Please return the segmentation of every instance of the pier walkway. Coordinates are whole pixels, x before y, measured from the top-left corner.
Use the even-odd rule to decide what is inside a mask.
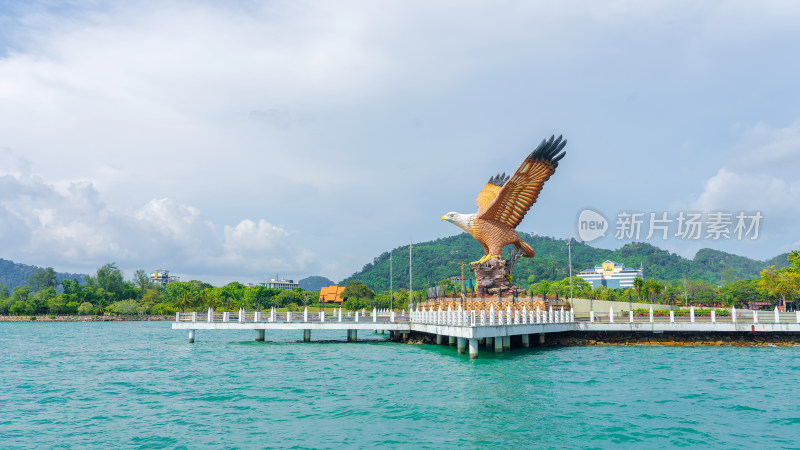
[[[326,316],[325,312],[310,313],[307,308],[300,314],[290,312],[278,314],[274,308],[267,313],[245,311],[216,313],[211,309],[206,313],[177,313],[172,328],[178,330],[189,330],[189,343],[194,342],[196,330],[255,330],[255,341],[265,341],[265,330],[303,330],[304,341],[311,341],[311,330],[346,330],[348,342],[357,341],[358,330],[388,331],[392,339],[400,337],[407,338],[411,332],[435,336],[436,343],[457,346],[459,354],[469,353],[471,359],[477,358],[480,345],[498,352],[511,350],[511,336],[519,336],[523,347],[529,347],[531,337],[537,338],[539,343],[544,343],[548,333],[559,333],[569,331],[654,333],[743,333],[750,332],[773,333],[800,333],[800,312],[782,313],[777,308],[773,311],[738,311],[733,308],[723,316],[711,311],[710,316],[696,316],[692,307],[688,316],[675,316],[672,310],[668,316],[656,316],[652,308],[648,316],[620,315],[611,310],[604,314],[590,313],[588,317],[576,318],[571,311],[557,310],[512,310],[510,306],[505,310],[495,311],[493,307],[486,311],[416,309],[398,314],[393,311],[374,309],[368,312],[344,313],[340,308],[335,314]]]

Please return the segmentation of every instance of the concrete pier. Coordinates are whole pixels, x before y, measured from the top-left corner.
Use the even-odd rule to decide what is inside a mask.
[[[503,350],[506,351],[510,351],[511,347],[511,336],[507,335],[502,337],[502,342]]]
[[[458,354],[465,354],[466,350],[466,338],[461,337],[457,337],[457,350]]]
[[[264,342],[265,340],[265,330],[263,329],[259,329],[261,330],[256,330],[256,334],[255,339],[256,342]]]
[[[444,342],[444,336],[440,334],[437,334],[436,337],[436,344],[438,345],[442,345]]]
[[[195,341],[195,331],[197,331],[192,329],[190,330],[189,331],[189,343],[194,343]]]
[[[449,336],[448,339],[448,345],[451,346],[455,346],[456,344],[456,337],[454,336]]]
[[[493,338],[495,351],[497,353],[502,353],[503,351],[503,340],[502,336],[498,336]]]
[[[494,347],[493,338],[491,337],[486,337],[484,340],[485,346],[490,349]]]
[[[544,333],[540,333],[539,336],[539,344],[542,345],[545,343],[545,335]]]
[[[522,343],[522,347],[525,348],[529,348],[530,346],[530,341],[529,339],[530,335],[526,334],[522,334],[521,337]]]
[[[303,332],[303,341],[306,342],[310,342],[311,338],[311,330],[309,329],[304,329]]]
[[[478,339],[473,338],[468,340],[469,342],[469,355],[470,359],[477,359],[478,357]]]

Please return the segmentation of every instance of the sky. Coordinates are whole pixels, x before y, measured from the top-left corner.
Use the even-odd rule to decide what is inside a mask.
[[[578,236],[579,212],[590,208],[608,220],[609,231],[591,244],[614,249],[635,238],[619,231],[620,213],[665,214],[675,228],[680,213],[726,211],[735,226],[737,213],[760,217],[756,235],[695,239],[658,233],[646,241],[689,258],[705,246],[763,260],[800,247],[800,114],[799,3],[788,1],[528,1],[340,1],[205,2],[201,1],[0,1],[0,259],[88,274],[113,261],[130,277],[135,270],[167,269],[185,279],[198,279],[217,284],[320,275],[339,281],[390,249],[461,232],[439,218],[448,211],[473,213],[475,197],[491,174],[512,173],[541,140],[554,134],[567,138],[566,156],[517,230],[565,239]]]

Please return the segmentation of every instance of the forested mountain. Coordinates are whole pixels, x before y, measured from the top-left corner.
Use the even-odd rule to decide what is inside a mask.
[[[0,284],[6,286],[11,292],[15,286],[25,285],[30,277],[39,267],[17,263],[0,258]],[[56,272],[56,277],[60,283],[65,279],[77,279],[81,282],[83,282],[85,275],[81,274],[65,273],[60,273]]]
[[[676,281],[685,277],[690,280],[703,280],[715,283],[731,280],[757,278],[761,269],[774,264],[779,268],[788,265],[786,253],[766,261],[760,261],[711,249],[702,249],[690,260],[647,243],[640,242],[627,244],[616,250],[596,248],[587,244],[572,241],[572,265],[573,275],[608,260],[623,263],[629,267],[643,267],[645,278],[653,278],[664,281]],[[442,279],[460,275],[460,264],[477,260],[484,254],[480,244],[467,234],[462,234],[413,245],[413,288],[420,289],[433,286]],[[533,274],[535,280],[560,280],[568,276],[568,252],[566,240],[519,233],[522,238],[532,246],[536,253],[535,258],[522,258],[515,264],[514,275],[517,280],[525,280]],[[362,281],[374,290],[381,291],[389,289],[389,253],[385,251],[360,271],[346,278],[340,284],[345,285],[352,281]],[[393,276],[395,289],[408,288],[409,246],[393,249]],[[471,278],[472,274],[467,263],[464,267],[465,277]]]
[[[334,285],[335,283],[331,280],[325,277],[319,276],[309,276],[309,277],[302,279],[298,281],[299,285],[303,290],[312,292],[319,291],[323,287]]]

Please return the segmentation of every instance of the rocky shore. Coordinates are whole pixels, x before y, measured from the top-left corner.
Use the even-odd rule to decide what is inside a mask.
[[[539,345],[537,339],[530,339],[531,347],[599,346],[618,345],[636,345],[687,346],[719,346],[742,347],[765,346],[795,346],[800,345],[800,334],[788,333],[667,333],[660,334],[620,332],[571,332],[546,334],[546,343]],[[435,344],[435,335],[420,333],[411,333],[406,341],[401,341],[408,344]],[[521,347],[521,337],[512,335],[512,348]]]
[[[46,315],[32,316],[0,316],[0,322],[94,322],[117,321],[157,321],[174,320],[174,316],[120,316],[102,315],[98,316],[94,315],[83,316],[61,315],[51,316],[53,315]]]

